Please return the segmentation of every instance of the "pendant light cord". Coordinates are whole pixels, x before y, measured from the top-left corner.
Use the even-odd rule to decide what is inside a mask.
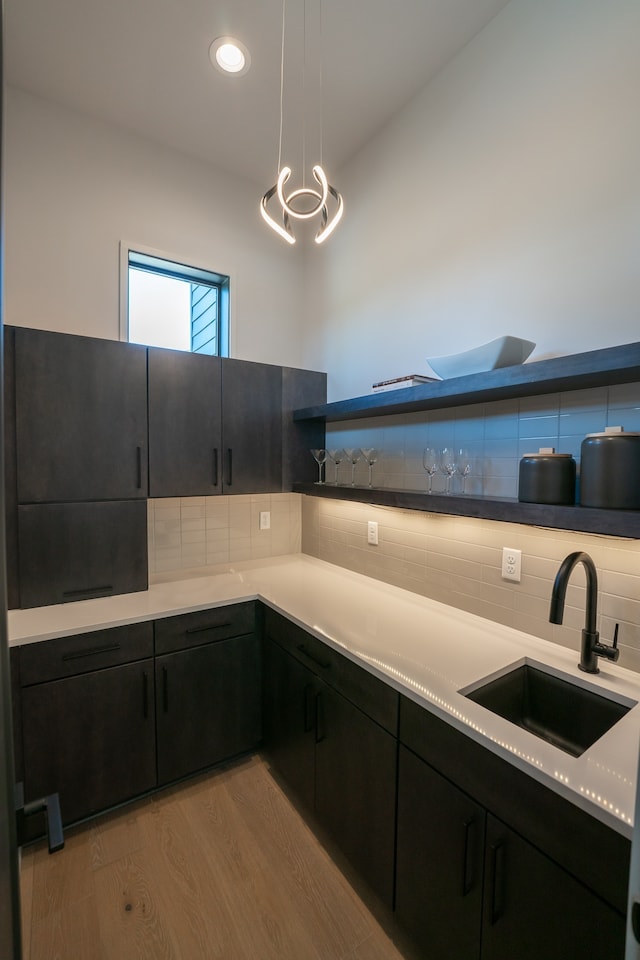
[[[278,177],[281,169],[282,144],[283,138],[283,103],[284,81],[284,60],[285,38],[285,16],[286,0],[282,0],[282,23],[281,46],[280,92],[280,117],[279,138],[278,161],[276,173],[276,181]]]
[[[320,165],[324,170],[323,163],[323,55],[323,33],[322,0],[319,0],[319,114],[320,136]]]

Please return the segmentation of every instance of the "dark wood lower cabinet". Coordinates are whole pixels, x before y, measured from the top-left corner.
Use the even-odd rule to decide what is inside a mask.
[[[395,910],[398,920],[430,960],[478,960],[480,952],[485,828],[486,814],[484,809],[402,745],[399,752],[398,809]]]
[[[162,785],[257,747],[261,737],[261,668],[259,638],[252,634],[219,641],[156,657],[156,698],[158,783]]]
[[[335,666],[324,660],[314,661],[315,649],[304,644],[306,634],[295,627],[300,636],[293,636],[296,651],[310,661],[307,667],[266,635],[264,657],[264,745],[273,767],[332,838],[362,877],[390,908],[393,900],[393,871],[397,740],[357,706],[333,688],[323,676]],[[362,669],[362,698],[367,701],[378,682]],[[278,632],[278,620],[268,616],[267,634]],[[350,670],[348,676],[350,685],[354,677]],[[338,674],[337,682],[345,682]]]
[[[332,837],[349,860],[385,904],[391,907],[393,900],[394,828],[395,817],[397,740],[359,709],[325,683],[316,693],[315,816]]]
[[[483,915],[481,960],[566,960],[570,957],[587,957],[591,960],[622,960],[625,952],[625,920],[564,870],[495,818],[489,815],[487,825],[487,847],[485,863],[485,895]]]
[[[273,641],[265,641],[264,648],[263,734],[265,746],[273,766],[307,809],[313,810],[315,786],[315,718],[317,681],[312,672]]]
[[[156,782],[155,759],[154,686],[153,659],[137,662],[25,687],[22,691],[22,720],[25,798],[27,802],[54,792],[59,792],[63,822],[68,824],[106,809],[152,789]]]

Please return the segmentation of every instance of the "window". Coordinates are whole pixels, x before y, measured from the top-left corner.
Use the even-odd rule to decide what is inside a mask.
[[[122,293],[125,328],[120,335],[131,342],[195,352],[211,355],[228,356],[229,277],[224,275],[179,263],[155,254],[127,248],[123,271],[126,277],[126,288]]]

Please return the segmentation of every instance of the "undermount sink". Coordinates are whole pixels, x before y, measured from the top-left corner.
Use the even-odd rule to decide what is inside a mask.
[[[615,699],[600,692],[547,672],[529,663],[525,662],[496,677],[489,678],[460,692],[469,699],[574,756],[578,757],[618,722],[637,702],[626,698]]]

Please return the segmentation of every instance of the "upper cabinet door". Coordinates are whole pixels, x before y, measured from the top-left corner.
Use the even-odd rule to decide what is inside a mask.
[[[147,401],[146,348],[123,343],[20,328],[15,333],[17,477],[19,503],[145,498],[147,494]]]
[[[221,405],[221,385],[220,358],[172,350],[148,348],[149,399],[149,492],[151,497],[167,497],[213,495],[222,492]]]
[[[243,494],[277,492],[282,490],[282,367],[246,361],[225,359],[222,366],[223,410],[222,430],[223,448],[223,486],[225,494]]]

